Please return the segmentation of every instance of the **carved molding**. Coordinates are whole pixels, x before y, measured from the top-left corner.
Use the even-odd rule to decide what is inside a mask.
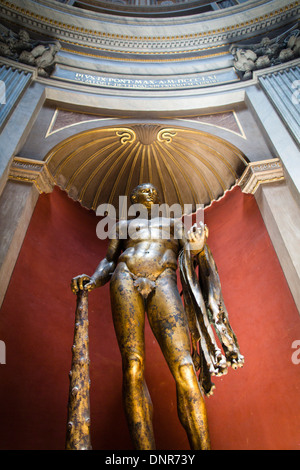
[[[39,12],[32,11],[32,7],[28,2],[28,9],[17,4],[10,0],[0,6],[1,15],[6,19],[35,32],[44,33],[62,41],[77,46],[115,53],[120,52],[130,54],[142,53],[149,54],[174,54],[190,52],[204,48],[219,46],[247,36],[253,36],[266,29],[273,29],[278,25],[298,18],[300,9],[297,1],[288,3],[281,8],[274,11],[267,8],[261,16],[254,17],[246,21],[233,24],[229,23],[221,27],[207,31],[203,30],[188,35],[185,27],[184,34],[173,35],[171,31],[169,36],[151,36],[143,37],[135,34],[138,29],[127,26],[129,34],[123,35],[116,31],[109,32],[89,28],[94,22],[84,18],[86,28],[82,26],[82,22],[77,22],[75,15],[59,15],[63,18],[68,19],[70,23],[57,20],[49,16],[53,15],[53,7],[50,11],[41,5]],[[59,2],[55,10],[55,14],[59,12]]]
[[[23,158],[16,156],[13,160],[10,169],[9,175],[9,179],[26,183],[30,183],[35,185],[40,194],[43,193],[49,193],[53,190],[55,183],[50,173],[49,172],[45,162],[29,159]]]
[[[250,194],[255,194],[259,186],[262,184],[272,183],[281,181],[285,179],[284,175],[284,171],[281,163],[279,159],[275,157],[275,159],[264,160],[259,162],[250,162],[241,177],[238,181],[238,184],[241,188],[243,193]]]

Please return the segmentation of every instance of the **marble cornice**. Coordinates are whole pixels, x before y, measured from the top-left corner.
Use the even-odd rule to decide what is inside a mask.
[[[25,183],[34,184],[40,194],[44,193],[48,193],[52,191],[55,184],[54,180],[50,174],[45,162],[15,156],[13,160],[10,168],[9,177],[10,180],[19,181]]]
[[[164,18],[138,17],[134,17],[104,13],[73,7],[72,5],[63,3],[56,0],[1,0],[0,4],[8,2],[19,6],[24,9],[30,4],[34,5],[34,10],[55,11],[59,12],[60,16],[64,14],[68,17],[81,18],[88,22],[94,20],[98,23],[101,22],[119,27],[120,24],[130,27],[148,26],[152,27],[155,26],[159,27],[168,26],[172,23],[176,31],[177,25],[190,25],[201,23],[201,27],[205,25],[204,29],[207,30],[207,26],[215,27],[215,21],[220,20],[223,24],[232,20],[234,24],[241,21],[242,16],[250,20],[256,18],[260,19],[264,15],[272,11],[275,16],[284,12],[290,4],[297,6],[299,0],[270,0],[267,2],[264,0],[253,0],[249,2],[242,3],[230,8],[221,9],[182,17],[181,16]]]
[[[250,8],[249,4],[241,3],[235,5],[228,10],[228,7],[224,8],[219,8],[206,11],[201,10],[197,12],[198,7],[207,6],[214,2],[210,1],[205,3],[200,0],[196,0],[168,5],[138,5],[112,3],[100,0],[96,0],[95,4],[96,8],[84,9],[83,5],[80,10],[82,15],[87,18],[102,18],[105,22],[109,17],[110,21],[123,22],[122,18],[126,17],[126,23],[133,24],[148,24],[149,20],[151,21],[164,23],[169,21],[173,14],[175,14],[177,24],[189,22],[189,18],[193,16],[192,22],[194,21],[215,19],[219,17],[230,16],[234,9],[234,13],[240,13]],[[64,3],[60,2],[60,10],[69,13],[72,6],[70,3]],[[263,0],[252,0],[251,8],[262,5],[267,2]],[[36,0],[43,5],[52,5],[53,0]],[[165,16],[159,16],[158,12],[163,12]],[[130,15],[133,10],[135,15]],[[151,12],[156,12],[152,16]],[[165,13],[168,13],[168,17],[166,17]],[[87,6],[90,2],[87,0]]]
[[[11,67],[12,69],[16,69],[24,71],[32,74],[32,78],[33,80],[37,79],[38,75],[37,74],[37,68],[33,66],[32,66],[19,62],[0,56],[0,64],[2,64],[6,66],[7,67]]]
[[[255,194],[260,185],[265,184],[273,183],[277,183],[285,179],[284,172],[281,161],[277,158],[262,161],[249,163],[243,174],[239,180],[238,183],[244,193],[249,194]]]
[[[235,12],[234,8],[231,15],[224,13],[223,17],[210,15],[208,19],[204,13],[199,20],[199,14],[184,19],[180,18],[156,19],[147,19],[136,18],[131,20],[127,18],[93,13],[88,17],[86,11],[53,1],[48,0],[41,3],[30,0],[0,0],[0,6],[1,16],[6,20],[28,30],[44,36],[56,38],[61,41],[66,49],[80,48],[84,51],[101,51],[111,54],[117,53],[145,55],[150,54],[166,54],[170,56],[200,51],[204,49],[217,49],[229,43],[247,39],[298,20],[300,8],[299,1],[277,0]]]

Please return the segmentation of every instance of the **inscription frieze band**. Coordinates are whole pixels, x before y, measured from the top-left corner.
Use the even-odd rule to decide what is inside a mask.
[[[218,73],[202,74],[198,76],[179,78],[144,79],[130,78],[122,78],[103,76],[79,72],[65,69],[58,67],[52,76],[52,77],[86,85],[90,85],[98,87],[111,88],[131,89],[136,90],[169,89],[196,88],[223,84],[240,80],[239,79],[233,69],[232,69]]]

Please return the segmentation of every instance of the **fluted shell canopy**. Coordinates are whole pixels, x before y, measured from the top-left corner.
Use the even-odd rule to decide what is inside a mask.
[[[84,131],[66,139],[50,151],[46,158],[47,166],[57,185],[67,192],[69,196],[88,209],[96,210],[99,204],[109,203],[119,209],[119,196],[129,196],[133,188],[142,183],[152,183],[159,190],[161,202],[171,205],[178,202],[182,206],[189,204],[193,212],[198,204],[209,205],[212,201],[217,200],[234,185],[247,166],[247,159],[239,149],[223,139],[198,130],[179,127],[168,128],[161,125],[149,125],[137,124],[128,126],[105,127]]]

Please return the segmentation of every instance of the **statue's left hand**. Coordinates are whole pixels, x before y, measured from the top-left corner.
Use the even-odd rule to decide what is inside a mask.
[[[95,281],[89,276],[85,274],[83,274],[73,278],[71,282],[71,289],[74,294],[76,294],[81,290],[90,291],[96,287]]]
[[[201,222],[200,222],[198,226],[195,224],[191,227],[187,233],[187,238],[191,252],[195,254],[200,253],[203,249],[205,245],[206,241],[208,237],[208,227]]]

